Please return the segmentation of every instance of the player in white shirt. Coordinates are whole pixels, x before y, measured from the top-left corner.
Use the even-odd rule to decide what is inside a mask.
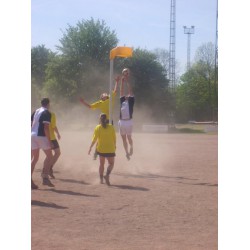
[[[131,86],[128,79],[129,77],[129,69],[125,68],[122,72],[122,76],[120,88],[120,118],[118,123],[120,135],[121,135],[123,141],[123,145],[125,150],[127,159],[130,160],[130,156],[132,156],[133,152],[133,142],[132,138],[133,122],[132,117],[133,119],[133,109],[135,100],[134,96],[132,92]],[[124,87],[125,83],[126,83],[128,89],[128,93],[126,96],[124,93]],[[130,149],[128,149],[128,148],[128,143],[130,147]]]

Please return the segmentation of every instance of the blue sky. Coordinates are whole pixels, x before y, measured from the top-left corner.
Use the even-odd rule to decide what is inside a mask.
[[[124,45],[139,48],[151,50],[157,48],[161,48],[169,50],[170,24],[170,0],[122,0],[32,0],[31,3],[31,46],[35,46],[43,44],[52,51],[56,51],[55,45],[60,45],[59,40],[69,24],[73,26],[80,20],[87,20],[91,18],[105,20],[106,24],[111,30],[115,30],[119,41],[119,47]],[[217,0],[176,0],[176,59],[180,64],[181,69],[186,68],[187,54],[187,35],[184,34],[183,25],[189,27],[195,25],[195,34],[191,36],[191,62],[197,48],[203,44],[209,42],[215,43],[216,27],[216,12]]]

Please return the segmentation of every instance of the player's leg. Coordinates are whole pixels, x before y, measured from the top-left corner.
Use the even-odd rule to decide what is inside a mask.
[[[34,183],[32,179],[32,175],[34,171],[37,161],[38,163],[40,149],[39,146],[39,145],[36,139],[37,137],[34,135],[32,135],[31,138],[31,188],[34,189],[38,189],[38,186]]]
[[[46,156],[44,160],[43,167],[42,175],[43,181],[43,185],[47,185],[53,187],[55,186],[50,182],[50,181],[48,177],[50,170],[51,164],[53,157],[52,150],[50,149],[45,149],[47,150],[43,150]]]
[[[57,161],[61,154],[61,153],[58,141],[56,140],[52,140],[53,147],[52,151],[53,149],[53,156],[50,169],[49,176],[54,179],[55,177],[53,173],[53,167]]]
[[[102,185],[103,183],[103,177],[104,171],[105,157],[99,155],[99,165],[100,163],[99,168],[100,182]]]
[[[130,135],[127,135],[128,140],[130,147],[129,154],[130,156],[133,155],[133,141],[131,133]]]
[[[38,162],[39,156],[39,149],[40,148],[31,150],[31,158],[32,156],[31,163],[31,175],[32,175],[35,168],[36,163]]]
[[[44,152],[46,157],[45,158],[43,164],[43,170],[41,175],[43,180],[43,185],[47,185],[51,187],[55,187],[54,186],[50,181],[48,175],[49,177],[49,174],[53,157],[51,146],[51,144],[49,140],[45,137],[41,137],[40,139],[41,147],[42,148]]]
[[[109,182],[111,172],[112,172],[114,165],[114,161],[115,157],[107,157],[108,162],[108,166],[106,174],[104,177],[107,184],[108,185],[110,186],[110,180]]]
[[[39,158],[39,149],[35,149],[31,151],[31,159],[32,157],[31,164],[31,189],[38,189],[38,186],[33,182],[32,177],[33,172],[35,168],[35,166]]]
[[[127,137],[129,145],[130,145],[129,155],[131,156],[133,153],[133,141],[132,137],[133,123],[132,119],[128,121],[127,120],[126,133]]]
[[[120,119],[118,123],[119,129],[119,131],[122,138],[123,144],[123,146],[125,150],[127,159],[130,160],[130,158],[128,150],[128,145],[126,135],[126,125],[125,121],[121,120]]]
[[[127,137],[125,133],[124,135],[121,135],[123,143],[124,148],[126,153],[126,156],[128,160],[130,159],[128,149]]]

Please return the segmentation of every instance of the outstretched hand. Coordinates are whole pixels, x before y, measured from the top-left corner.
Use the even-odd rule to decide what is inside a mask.
[[[119,74],[118,77],[117,75],[115,79],[117,83],[118,82],[120,82],[118,81],[122,78],[121,77]]]
[[[127,75],[123,75],[122,77],[122,81],[128,81],[129,76]]]

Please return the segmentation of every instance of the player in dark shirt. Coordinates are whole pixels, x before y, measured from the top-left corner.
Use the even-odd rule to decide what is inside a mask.
[[[51,121],[51,114],[48,109],[50,101],[48,98],[43,98],[41,101],[41,107],[36,110],[31,117],[31,158],[31,177],[32,175],[36,164],[39,158],[39,153],[41,148],[43,150],[46,156],[44,160],[42,173],[43,185],[47,185],[51,187],[55,187],[51,182],[48,177],[50,169],[52,157],[53,157],[52,152],[49,131],[49,125]],[[38,187],[31,178],[31,189],[37,189]]]

